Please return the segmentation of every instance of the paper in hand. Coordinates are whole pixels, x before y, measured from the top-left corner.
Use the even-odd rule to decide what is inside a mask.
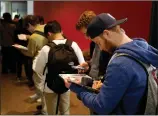
[[[77,69],[84,70],[85,68],[81,66],[72,66],[73,69]]]
[[[73,82],[77,81],[76,80],[76,79],[81,81],[83,77],[84,78],[90,78],[91,80],[91,77],[85,74],[60,74],[58,75],[64,79],[68,77],[69,77],[69,79]]]
[[[18,37],[19,40],[23,40],[26,41],[27,39],[26,35],[24,34],[19,34]]]
[[[12,45],[13,47],[24,50],[28,50],[28,48],[24,46],[17,44]]]

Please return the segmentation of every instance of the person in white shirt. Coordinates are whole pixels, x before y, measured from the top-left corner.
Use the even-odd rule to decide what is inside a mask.
[[[48,62],[48,55],[50,48],[49,46],[45,45],[41,50],[36,58],[33,63],[33,70],[40,75],[42,81],[40,82],[39,83],[40,88],[44,93],[45,100],[46,104],[47,110],[48,115],[54,115],[56,112],[56,107],[58,94],[57,94],[47,87],[47,83],[45,83],[46,75],[48,70],[46,69],[44,74],[43,76],[43,72],[47,62]],[[54,21],[48,22],[46,26],[45,27],[44,32],[47,36],[49,40],[55,43],[56,45],[61,44],[66,44],[64,43],[68,40],[63,37],[63,36],[60,24],[55,20]],[[60,95],[60,97],[59,108],[58,108],[61,115],[67,115],[69,114],[70,100],[70,91],[68,91]],[[71,48],[72,47],[78,59],[79,64],[81,64],[85,62],[81,49],[79,47],[76,42],[72,42]]]

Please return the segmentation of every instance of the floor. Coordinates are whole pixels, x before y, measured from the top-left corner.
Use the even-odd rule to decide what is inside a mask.
[[[10,74],[6,74],[8,75],[2,75],[0,76],[1,94],[1,107],[0,105],[1,110],[0,111],[2,115],[29,115],[33,114],[36,110],[36,107],[37,103],[32,103],[27,97],[35,93],[34,92],[34,91],[29,90],[29,89],[26,83],[26,79],[24,77],[21,83],[18,83],[16,80],[16,75]],[[71,104],[70,109],[70,114],[75,115],[87,115],[89,114],[89,110],[77,99],[75,94],[73,93],[71,93],[71,97],[70,104]]]

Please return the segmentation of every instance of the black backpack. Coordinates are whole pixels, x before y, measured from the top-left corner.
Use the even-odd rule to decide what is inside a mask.
[[[72,47],[71,48],[72,41],[68,40],[67,40],[65,44],[61,44],[57,45],[53,42],[51,42],[47,44],[50,48],[50,50],[48,56],[48,61],[45,68],[47,67],[48,69],[48,73],[46,75],[46,81],[48,88],[49,88],[55,92],[55,93],[60,94],[64,93],[64,92],[68,91],[68,88],[65,87],[65,84],[63,78],[60,77],[59,74],[69,74],[76,73],[74,69],[73,70],[72,65],[78,65],[78,59]]]

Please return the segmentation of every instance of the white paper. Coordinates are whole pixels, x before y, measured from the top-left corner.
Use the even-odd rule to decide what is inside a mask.
[[[24,46],[17,44],[12,45],[13,47],[24,50],[28,50],[28,48]]]
[[[85,74],[59,74],[59,76],[63,78],[63,79],[69,77],[72,82],[76,80],[74,79],[80,79],[81,81],[82,77],[87,78],[91,78],[91,77]]]
[[[19,34],[18,37],[19,40],[25,40],[26,42],[27,38],[25,34]]]
[[[77,69],[84,70],[85,68],[81,66],[72,66],[73,69]]]

